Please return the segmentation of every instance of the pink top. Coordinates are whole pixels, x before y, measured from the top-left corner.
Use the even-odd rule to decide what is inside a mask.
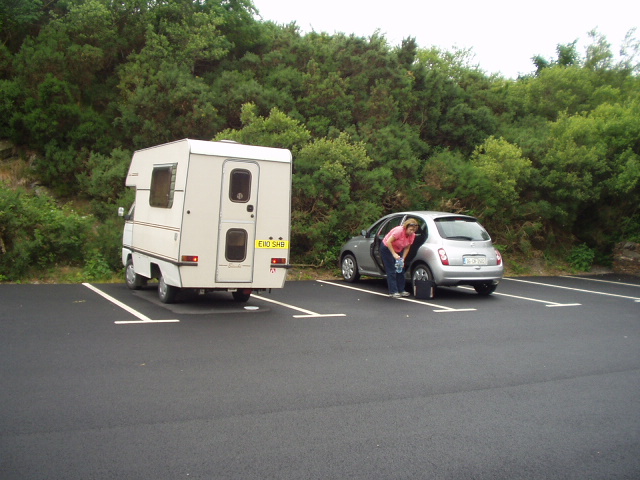
[[[392,235],[394,237],[394,241],[392,244],[393,249],[396,253],[400,253],[405,248],[413,243],[415,238],[415,232],[407,236],[406,231],[402,225],[394,228],[390,231],[387,234],[384,238],[383,243],[388,246],[387,241]]]

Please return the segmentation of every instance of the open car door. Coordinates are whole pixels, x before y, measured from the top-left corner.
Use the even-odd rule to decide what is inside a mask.
[[[405,218],[405,215],[394,215],[381,224],[375,233],[371,247],[371,256],[376,266],[379,268],[380,272],[385,273],[384,263],[383,263],[380,252],[380,248],[383,240],[389,231],[402,224]]]

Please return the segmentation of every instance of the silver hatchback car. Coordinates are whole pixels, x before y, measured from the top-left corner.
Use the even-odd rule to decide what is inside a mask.
[[[349,282],[356,282],[361,275],[381,278],[386,277],[384,266],[380,253],[380,246],[386,234],[393,228],[402,224],[408,218],[415,218],[420,225],[406,260],[406,274],[412,286],[417,279],[427,279],[435,282],[436,286],[447,286],[470,285],[481,295],[489,295],[494,292],[504,273],[504,268],[501,255],[493,246],[490,236],[474,217],[449,213],[428,211],[411,211],[390,214],[382,218],[343,245],[339,257],[343,278]]]

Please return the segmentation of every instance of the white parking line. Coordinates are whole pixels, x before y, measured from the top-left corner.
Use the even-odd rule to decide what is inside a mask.
[[[498,292],[494,292],[492,295],[502,296],[524,300],[535,302],[544,303],[546,307],[558,307],[575,306],[579,306],[582,304],[578,303],[563,304],[555,302],[537,299],[526,297],[519,296]],[[458,287],[464,289],[473,290],[472,288],[468,287]]]
[[[294,318],[310,318],[333,317],[342,317],[347,315],[345,314],[321,314],[308,310],[281,302],[257,295],[253,294],[252,297],[253,298],[276,304],[294,310],[299,311],[304,313],[304,315],[293,315]]]
[[[634,297],[615,294],[603,292],[588,290],[580,289],[575,288],[544,283],[518,279],[510,278],[505,278],[502,280],[507,280],[512,281],[531,284],[551,287],[556,288],[569,290],[578,292],[595,294],[620,298],[628,299],[636,301],[640,300],[640,297]]]
[[[83,285],[98,294],[112,303],[130,313],[141,320],[134,321],[115,321],[114,324],[138,324],[142,323],[146,324],[151,323],[175,323],[180,321],[176,319],[166,320],[153,320],[139,312],[133,309],[127,305],[119,301],[95,287],[87,283],[83,283]]]
[[[625,286],[630,286],[640,288],[640,284],[636,284],[620,282],[616,281],[609,280],[597,279],[586,277],[573,276],[567,275],[563,275],[560,277],[568,278],[584,280],[596,282],[606,283]]]
[[[433,312],[442,313],[458,312],[467,311],[476,311],[476,308],[464,309],[455,309],[440,305],[430,303],[410,298],[402,297],[394,300],[402,300],[408,302],[417,303],[422,305],[426,305],[438,308],[440,309]],[[369,294],[383,296],[388,297],[388,294],[381,293],[346,285],[331,282],[322,280],[316,280],[320,283],[326,284],[334,286],[353,290]]]

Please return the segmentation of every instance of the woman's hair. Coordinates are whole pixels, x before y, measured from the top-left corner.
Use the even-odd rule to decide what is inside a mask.
[[[410,224],[414,224],[419,225],[419,223],[416,219],[412,218],[407,218],[403,224],[403,229],[404,227],[405,231]]]

